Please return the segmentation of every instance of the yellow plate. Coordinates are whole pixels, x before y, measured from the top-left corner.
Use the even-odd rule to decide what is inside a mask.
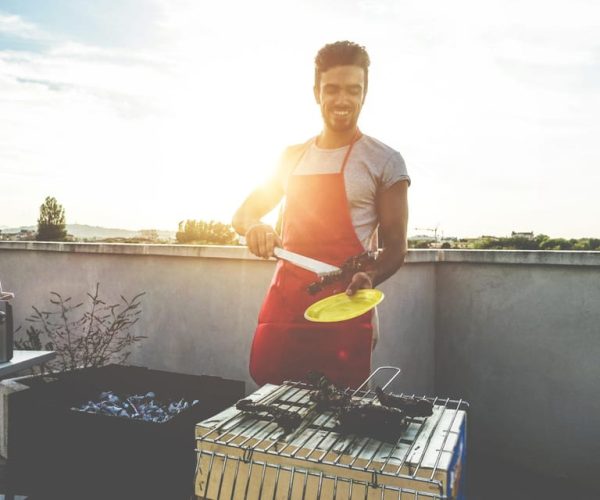
[[[384,294],[380,291],[376,289],[360,289],[354,296],[349,296],[344,292],[323,299],[313,304],[306,309],[304,316],[307,320],[315,322],[335,322],[347,320],[357,317],[372,309],[384,299]]]

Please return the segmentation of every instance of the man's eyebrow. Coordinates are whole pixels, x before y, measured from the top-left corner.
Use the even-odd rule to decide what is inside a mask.
[[[342,87],[341,85],[332,83],[327,83],[323,85],[324,88],[329,89],[338,89]],[[363,85],[359,84],[350,84],[345,86],[345,88],[355,90],[359,90],[363,88]]]

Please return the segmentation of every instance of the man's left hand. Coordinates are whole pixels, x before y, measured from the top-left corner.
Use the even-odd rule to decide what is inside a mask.
[[[346,294],[350,296],[354,295],[359,289],[369,289],[373,288],[373,278],[366,272],[359,272],[354,274],[351,281],[346,290]]]

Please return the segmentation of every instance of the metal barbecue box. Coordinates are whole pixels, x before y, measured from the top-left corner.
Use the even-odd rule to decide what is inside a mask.
[[[397,423],[399,427],[384,437],[378,428],[359,430],[352,434],[340,429],[340,419],[335,410],[323,410],[315,400],[315,386],[286,381],[282,386],[265,385],[246,399],[244,404],[260,411],[252,413],[232,407],[196,426],[197,460],[195,479],[195,492],[198,498],[215,500],[226,499],[302,499],[395,500],[418,499],[464,499],[464,469],[466,461],[466,440],[467,402],[447,399],[395,396],[409,401],[429,404],[429,416],[408,416]],[[346,391],[354,407],[368,407],[376,411],[380,405],[375,391],[360,388],[353,393]],[[281,417],[298,415],[293,425]]]
[[[35,377],[19,381],[30,388],[9,395],[9,406],[7,480],[12,491],[42,498],[79,499],[189,499],[193,492],[195,456],[194,449],[194,425],[228,407],[244,395],[244,382],[209,376],[187,375],[132,366],[109,365],[104,367],[84,369],[48,377]],[[89,413],[76,409],[88,401],[92,401],[105,390],[126,395],[154,392],[157,399],[169,401],[189,400],[198,402],[163,422],[136,420],[124,417]]]

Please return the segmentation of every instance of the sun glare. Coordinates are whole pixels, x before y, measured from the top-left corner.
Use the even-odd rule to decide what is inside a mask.
[[[160,135],[161,155],[172,177],[178,180],[167,200],[169,205],[177,206],[182,218],[205,218],[229,222],[235,210],[249,193],[273,173],[283,149],[290,144],[303,141],[319,131],[318,109],[312,100],[310,75],[302,81],[290,81],[286,85],[279,68],[261,66],[239,61],[219,65],[217,72],[195,64],[179,67],[177,76],[178,86],[171,92],[165,107],[169,110]]]

